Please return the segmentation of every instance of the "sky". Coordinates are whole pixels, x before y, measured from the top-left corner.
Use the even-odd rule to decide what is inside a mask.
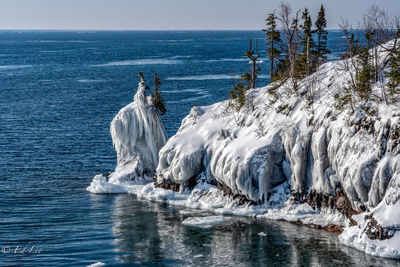
[[[277,8],[282,0],[0,0],[0,29],[16,29],[79,30],[258,30],[263,28],[265,17],[272,11]],[[306,7],[310,10],[314,20],[321,4],[325,5],[327,16],[328,28],[337,28],[342,16],[349,19],[352,24],[356,24],[361,20],[362,16],[371,5],[376,4],[387,11],[392,15],[400,15],[400,0],[288,0],[294,11]]]

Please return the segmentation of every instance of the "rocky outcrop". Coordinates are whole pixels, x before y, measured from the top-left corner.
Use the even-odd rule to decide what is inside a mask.
[[[158,153],[161,148],[166,143],[167,137],[164,127],[156,110],[146,97],[144,81],[142,80],[139,84],[137,91],[134,97],[134,101],[121,109],[111,122],[110,131],[114,147],[117,153],[117,165],[114,171],[110,173],[106,176],[102,175],[96,175],[88,189],[90,191],[94,193],[101,193],[111,191],[122,192],[126,191],[117,184],[124,182],[139,182],[151,181],[158,162]]]

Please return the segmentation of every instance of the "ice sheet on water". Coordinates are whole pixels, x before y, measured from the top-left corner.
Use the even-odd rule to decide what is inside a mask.
[[[205,217],[190,217],[181,222],[185,225],[192,226],[202,228],[211,228],[217,225],[221,224],[230,220],[230,218],[229,217],[219,216],[209,216]]]

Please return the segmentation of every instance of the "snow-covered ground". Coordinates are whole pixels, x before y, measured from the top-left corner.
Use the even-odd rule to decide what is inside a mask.
[[[349,73],[343,69],[343,62],[337,61],[323,64],[318,71],[300,82],[298,90],[294,91],[290,79],[276,89],[274,84],[249,91],[247,95],[250,103],[237,112],[231,107],[228,100],[205,107],[193,107],[189,115],[183,120],[178,132],[165,143],[165,133],[158,117],[148,105],[143,109],[139,103],[145,103],[139,87],[135,102],[122,109],[111,124],[111,131],[118,158],[118,165],[115,172],[108,178],[97,175],[88,189],[91,193],[133,193],[143,198],[199,209],[211,210],[218,214],[229,214],[261,217],[282,220],[294,221],[323,226],[336,225],[345,227],[339,238],[342,243],[378,256],[400,258],[400,109],[398,104],[386,105],[370,102],[357,105],[353,114],[347,110],[340,111],[335,106],[335,94],[348,83]],[[352,221],[335,208],[314,207],[293,197],[310,192],[327,196],[334,196],[341,190],[351,204],[351,209],[360,214],[352,216]],[[143,169],[154,170],[157,161],[156,176],[158,185],[166,181],[180,187],[179,193],[163,189],[141,180]],[[387,233],[391,238],[383,240],[368,238],[371,216]],[[233,195],[240,196],[256,204],[240,204]],[[230,190],[231,195],[225,194],[212,184],[223,185]],[[376,84],[373,89],[375,95],[381,95],[381,84]],[[340,197],[334,200],[332,207],[340,206],[344,198]],[[193,189],[188,189],[194,180],[196,185]],[[125,179],[133,174],[136,179]],[[188,223],[197,223],[196,219],[192,219]]]

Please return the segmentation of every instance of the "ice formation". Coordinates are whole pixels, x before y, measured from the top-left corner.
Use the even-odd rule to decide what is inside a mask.
[[[144,81],[141,81],[134,97],[134,101],[121,109],[111,122],[110,131],[114,147],[117,153],[117,165],[114,171],[106,177],[103,175],[96,175],[88,190],[97,193],[103,193],[108,191],[119,192],[125,192],[129,191],[124,186],[118,184],[126,182],[144,182],[147,180],[152,180],[154,171],[158,163],[158,153],[161,148],[166,143],[167,137],[164,127],[154,106],[150,103],[150,99],[146,98]]]
[[[229,220],[229,218],[228,217],[218,216],[205,216],[203,217],[189,217],[182,221],[182,224],[196,227],[203,228],[212,228],[212,227],[225,222]]]
[[[354,113],[338,110],[333,106],[335,94],[340,87],[345,87],[350,75],[342,68],[343,61],[325,63],[318,71],[300,82],[299,95],[305,95],[311,89],[318,93],[312,103],[304,97],[300,98],[292,93],[290,80],[277,88],[272,85],[250,91],[247,97],[252,99],[252,105],[237,112],[229,108],[229,100],[206,107],[194,107],[183,121],[176,135],[171,138],[161,150],[159,164],[157,168],[157,183],[162,186],[167,181],[178,184],[182,193],[192,182],[200,179],[229,189],[230,193],[243,196],[247,199],[268,207],[267,211],[256,216],[294,221],[300,220],[305,224],[316,224],[321,226],[336,225],[347,227],[339,239],[345,244],[363,250],[368,253],[388,257],[400,257],[400,241],[400,185],[400,110],[398,105],[377,105],[369,102],[358,106]],[[384,231],[393,231],[394,237],[384,240],[371,240],[366,236],[367,214],[371,214]],[[287,181],[289,182],[292,197],[277,210],[271,202],[275,187]],[[320,205],[329,207],[311,207],[307,204],[295,204],[306,202],[307,197],[312,201],[325,198]],[[350,227],[350,216],[361,213],[353,216],[358,226]],[[374,92],[380,94],[379,84],[374,86]],[[342,208],[346,201],[350,201],[348,207]],[[341,213],[333,212],[341,209]]]
[[[109,192],[121,190],[134,193],[143,198],[194,208],[211,210],[218,214],[232,214],[282,220],[295,221],[327,228],[336,226],[344,228],[339,240],[344,244],[364,251],[370,254],[400,259],[400,108],[398,104],[387,105],[368,102],[357,106],[353,112],[341,111],[334,106],[334,94],[346,85],[350,74],[343,70],[342,61],[324,63],[314,74],[300,81],[298,91],[294,94],[290,79],[278,86],[274,84],[249,91],[247,97],[251,103],[238,112],[230,108],[228,100],[205,107],[193,107],[190,113],[183,121],[178,131],[160,150],[155,182],[138,188],[114,187],[106,181],[99,179],[97,190]],[[116,146],[119,157],[131,160],[136,158],[134,147],[126,145],[118,150],[119,142]],[[381,85],[375,84],[373,90],[376,95],[381,95]],[[306,96],[311,90],[318,92],[312,100]],[[156,162],[149,159],[145,163],[152,166]],[[122,163],[120,172],[126,169]]]

